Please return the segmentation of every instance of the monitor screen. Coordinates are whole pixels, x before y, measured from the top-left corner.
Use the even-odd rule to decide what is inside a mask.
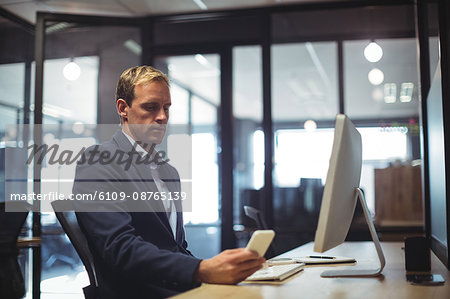
[[[322,201],[318,224],[315,237],[314,251],[319,252],[323,252],[335,247],[344,242],[353,218],[356,202],[356,190],[359,186],[361,173],[362,161],[362,145],[361,136],[347,116],[339,114],[336,119],[333,146]]]
[[[430,208],[429,214],[430,220],[431,246],[434,252],[447,267],[449,267],[448,258],[449,251],[448,244],[448,217],[447,213],[448,209],[447,205],[446,186],[445,156],[444,149],[444,124],[442,98],[441,71],[439,62],[427,99],[427,105],[428,159],[429,163],[428,172],[429,186]]]

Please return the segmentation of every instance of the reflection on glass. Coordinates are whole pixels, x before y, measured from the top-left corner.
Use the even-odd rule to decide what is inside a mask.
[[[274,154],[275,158],[274,177],[274,183],[280,187],[298,187],[300,183],[300,178],[320,178],[325,182],[334,134],[332,129],[319,129],[311,132],[301,129],[292,129],[290,130],[279,130],[275,132],[275,149]]]
[[[213,54],[198,54],[184,56],[160,57],[156,59],[156,65],[161,69],[167,71],[171,84],[171,93],[172,105],[170,109],[169,126],[167,134],[169,156],[178,159],[192,159],[192,212],[187,212],[183,214],[189,250],[196,256],[203,258],[211,257],[218,253],[220,248],[220,230],[216,229],[220,226],[219,208],[219,186],[217,119],[218,108],[220,101],[219,85],[220,81],[219,55]],[[171,146],[171,140],[177,137],[180,133],[190,137],[192,141],[192,157],[183,156],[182,149]],[[208,242],[208,247],[203,246],[204,242]]]
[[[389,164],[397,160],[404,161],[408,159],[408,146],[407,133],[408,131],[406,127],[386,128],[358,128],[362,138],[363,150],[363,162],[360,186],[364,191],[367,204],[373,215],[375,212],[375,194],[374,173],[374,169],[388,167]]]
[[[407,158],[408,151],[407,144],[407,128],[403,127],[399,127],[395,128],[357,128],[362,137],[363,147],[363,160],[374,160],[393,161],[397,159],[403,160]]]
[[[14,63],[12,64],[4,64],[0,65],[0,137],[5,136],[5,126],[9,124],[13,124],[22,122],[23,113],[24,97],[25,69],[25,63]]]
[[[219,219],[218,211],[219,213],[218,180],[218,167],[216,149],[217,151],[216,139],[214,135],[210,133],[198,133],[192,135],[193,150],[192,148],[193,155],[192,159],[193,167],[192,178],[193,182],[192,186],[193,190],[193,204],[192,213],[186,213],[186,217],[185,221],[195,224],[206,223],[216,223]]]
[[[234,188],[233,192],[234,198],[234,226],[236,231],[240,231],[251,225],[254,226],[248,219],[244,212],[243,206],[251,206],[258,209],[261,209],[258,190],[264,186],[264,134],[261,129],[263,116],[262,85],[262,50],[261,46],[239,46],[233,48],[233,72],[232,76],[233,90],[233,101],[232,105],[233,109],[234,125],[234,150],[233,180]],[[248,239],[245,233],[236,233],[238,246],[245,246]]]
[[[390,104],[390,103],[394,103],[396,102],[397,86],[395,83],[387,83],[385,84],[384,85],[384,102]]]
[[[334,118],[338,110],[337,44],[333,42],[317,42],[313,43],[300,43],[272,45],[272,117],[274,122],[293,121],[304,121],[308,119],[313,119],[317,120]]]
[[[411,101],[399,101],[401,84],[405,82],[411,82],[413,86],[417,86],[417,50],[415,38],[403,38],[399,39],[377,39],[377,43],[383,48],[383,56],[381,60],[375,63],[367,61],[362,54],[368,42],[367,40],[346,41],[343,43],[344,65],[344,106],[345,112],[352,120],[359,119],[371,119],[375,120],[388,118],[411,117],[418,117],[419,113],[419,107],[418,92],[417,88],[412,88],[411,93]],[[370,74],[368,79],[367,74]]]
[[[219,67],[220,63],[219,55],[213,54],[209,54],[207,55],[202,55],[203,59],[200,63],[196,57],[196,55],[180,56],[169,57],[165,59],[165,65],[167,65],[168,73],[171,81],[176,83],[197,95],[205,98],[217,105],[220,103],[219,99],[219,95],[220,71]]]
[[[262,130],[258,130],[253,133],[252,147],[253,149],[253,165],[254,169],[253,180],[253,187],[256,191],[264,186],[264,152],[265,154],[264,147],[264,133]]]
[[[169,115],[169,124],[184,124],[188,123],[189,111],[189,94],[187,90],[181,87],[175,83],[171,83],[170,87],[172,106],[171,104]],[[170,125],[169,128],[170,130]]]
[[[306,43],[296,43],[276,44],[272,45],[271,79],[272,83],[272,112],[274,139],[274,167],[272,175],[273,185],[273,213],[275,226],[282,230],[289,230],[284,239],[283,248],[277,248],[281,252],[291,249],[295,246],[312,240],[317,220],[324,180],[326,173],[332,141],[332,130],[315,129],[309,132],[304,130],[305,121],[309,121],[306,127],[313,122],[329,121],[333,120],[338,112],[338,77],[337,42],[308,42]]]
[[[439,38],[435,36],[433,36],[429,38],[429,51],[430,71],[430,78],[434,78],[436,72],[437,66],[440,61],[439,44]]]
[[[381,84],[384,80],[384,73],[379,69],[375,68],[371,70],[370,70],[368,74],[368,79],[371,84],[376,86]]]
[[[75,80],[69,80],[63,75],[65,67],[70,63],[70,59],[47,59],[44,63],[44,81],[43,104],[44,123],[73,123],[77,121],[88,124],[94,124],[97,120],[97,105],[99,73],[99,57],[95,56],[78,57],[76,61],[80,69],[79,77]],[[34,73],[34,62],[32,69]],[[34,76],[32,83],[34,86]],[[34,98],[34,93],[31,97]]]
[[[313,132],[309,132],[306,130],[278,130],[275,134],[276,139],[275,152],[274,182],[276,186],[286,188],[299,187],[301,179],[308,178],[317,178],[321,179],[323,184],[325,183],[329,164],[329,158],[331,154],[334,130],[332,129],[318,129]],[[362,137],[363,149],[363,168],[360,186],[364,189],[367,202],[370,209],[374,212],[374,183],[373,170],[376,168],[383,168],[388,166],[390,162],[398,160],[404,161],[408,158],[407,127],[387,128],[375,127],[373,128],[357,128]]]
[[[68,70],[66,66],[71,63],[71,59],[48,59],[44,61],[43,102],[43,122],[47,124],[61,124],[65,123],[92,124],[97,123],[97,106],[99,74],[99,57],[95,56],[79,57],[75,60],[79,69]],[[67,237],[63,232],[53,213],[41,213],[41,221],[43,228],[43,237],[45,244],[42,257],[43,273],[41,286],[42,298],[48,298],[49,294],[73,293],[81,295],[83,283],[88,279],[80,261]],[[79,126],[71,126],[69,130],[65,130],[61,127],[59,134],[44,132],[44,142],[49,145],[59,144],[61,149],[80,151],[82,143],[95,144],[96,140],[92,138],[67,138],[83,127]],[[47,173],[58,173],[58,178],[67,178],[70,182],[75,176],[75,164],[67,167],[62,167],[55,164],[44,163],[41,172],[41,177],[47,177]],[[58,183],[58,191],[63,194],[71,194],[72,184],[67,184],[64,179]],[[42,193],[48,193],[49,184],[42,183],[41,188]],[[60,233],[55,235],[48,235],[47,232],[52,230]],[[63,290],[61,286],[63,282],[66,286]],[[34,92],[31,96],[34,100]],[[34,72],[35,63],[32,67]],[[32,83],[34,86],[34,76]]]
[[[201,98],[197,96],[192,96],[192,123],[195,129],[195,125],[206,125],[215,126],[217,123],[217,106],[213,103],[212,103],[205,99]]]
[[[412,100],[412,96],[414,88],[414,84],[410,82],[405,82],[401,84],[400,99],[401,102],[409,102]]]
[[[63,74],[66,79],[70,81],[74,81],[78,79],[80,77],[81,73],[81,69],[79,65],[73,61],[70,61],[63,69]]]
[[[250,119],[256,121],[257,123],[261,123],[263,114],[262,99],[262,50],[260,46],[242,46],[233,48],[233,114],[236,119]]]
[[[119,118],[116,111],[114,93],[119,76],[126,69],[139,63],[141,56],[138,50],[140,42],[140,29],[135,27],[104,26],[86,26],[86,24],[69,23],[65,22],[53,23],[48,22],[46,27],[43,79],[43,124],[69,124],[57,130],[46,136],[48,143],[54,137],[63,147],[72,149],[86,141],[96,144],[100,140],[85,140],[77,133],[82,129],[82,125],[72,126],[71,124],[94,124],[98,123],[109,124],[119,124]],[[86,276],[78,257],[53,214],[42,213],[42,235],[45,240],[42,247],[42,280],[41,284],[42,298],[51,298],[69,296],[82,298],[82,286],[86,286]],[[48,164],[42,171],[43,176],[47,172],[57,172],[69,180],[74,174],[74,169],[59,170]],[[71,62],[77,63],[79,70],[75,66],[76,73],[68,72],[64,73],[64,68]],[[58,184],[60,192],[69,192],[71,188],[61,180]],[[34,91],[34,77],[33,75],[31,90]],[[35,73],[35,66],[33,62],[31,73]],[[46,185],[42,184],[42,192],[45,192]],[[30,96],[33,103],[34,97],[33,91]],[[67,79],[65,75],[73,75]]]
[[[364,55],[366,59],[370,62],[377,62],[382,58],[383,52],[382,48],[375,42],[371,42],[365,47],[364,51]]]
[[[188,126],[192,135],[192,145],[193,155],[192,159],[193,197],[193,211],[185,214],[184,219],[185,223],[195,224],[206,223],[215,223],[219,222],[218,211],[218,174],[217,151],[217,104],[219,100],[219,91],[218,87],[220,75],[218,69],[219,59],[218,55],[198,55],[169,57],[163,60],[167,66],[169,77],[172,83],[172,90],[176,90],[172,97],[172,105],[169,119],[175,118],[174,126],[169,129],[173,131],[180,127]]]
[[[18,106],[23,105],[25,74],[25,63],[14,63],[10,64],[0,64],[0,99],[1,103],[13,104]]]

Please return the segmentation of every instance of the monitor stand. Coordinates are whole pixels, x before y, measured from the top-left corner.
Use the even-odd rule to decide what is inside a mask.
[[[356,188],[355,196],[359,198],[365,217],[367,223],[379,258],[380,263],[380,267],[376,269],[356,269],[334,270],[324,271],[321,275],[321,277],[374,277],[380,275],[385,265],[385,258],[377,235],[375,229],[371,216],[366,203],[365,198],[360,188]]]

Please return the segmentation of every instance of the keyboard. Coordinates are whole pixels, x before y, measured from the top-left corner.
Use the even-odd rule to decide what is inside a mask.
[[[268,267],[257,271],[245,279],[250,281],[261,280],[282,280],[302,270],[303,270],[304,263],[293,263],[295,264],[277,265]]]

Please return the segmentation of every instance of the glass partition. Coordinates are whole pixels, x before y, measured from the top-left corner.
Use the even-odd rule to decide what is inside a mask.
[[[285,125],[291,121],[295,127],[303,126],[303,122],[307,120],[329,120],[334,118],[338,110],[338,80],[337,57],[337,43],[333,42],[308,42],[302,43],[276,44],[272,46],[272,67],[271,71],[272,81],[272,117],[274,124],[274,128]]]
[[[29,137],[26,132],[18,129],[20,124],[29,123],[31,106],[30,99],[31,88],[30,84],[31,76],[31,64],[33,57],[33,51],[34,35],[32,32],[32,26],[22,26],[2,15],[0,18],[0,34],[1,38],[0,49],[0,203],[4,203],[6,199],[6,184],[5,180],[6,176],[6,153],[6,147],[11,148],[15,155],[15,157],[22,158],[25,152],[23,146],[27,144]],[[28,246],[22,246],[18,252],[18,262],[20,267],[18,275],[22,275],[25,283],[25,297],[31,296],[33,275],[32,260],[32,249]],[[20,229],[19,238],[27,238],[31,236],[32,218],[30,213]],[[14,165],[16,174],[25,176],[29,169],[21,165]],[[33,190],[28,188],[26,182],[19,184],[22,191]],[[14,136],[12,142],[8,142],[8,136]],[[14,218],[18,219],[22,216],[19,212]],[[11,225],[11,223],[5,222],[3,218],[1,222],[7,225]],[[6,289],[11,285],[3,284]],[[16,161],[10,161],[13,165]],[[6,217],[11,219],[14,217]],[[5,288],[3,291],[7,292]]]
[[[192,159],[192,212],[183,213],[187,241],[189,245],[189,250],[196,256],[202,258],[209,258],[220,252],[220,230],[221,220],[219,215],[220,209],[218,151],[218,112],[220,101],[220,58],[218,54],[197,54],[181,56],[158,56],[155,61],[156,67],[167,72],[171,83],[171,105],[167,136],[168,142],[168,156],[176,155],[181,150],[170,146],[171,139],[179,137],[183,135],[192,138],[192,158],[185,154],[181,159]],[[207,242],[208,246],[203,245]]]
[[[419,227],[423,226],[420,168],[419,113],[420,105],[419,98],[416,38],[396,38],[392,39],[360,40],[345,41],[343,45],[344,55],[344,106],[347,115],[357,123],[363,139],[363,168],[361,182],[369,208],[373,213],[380,230],[393,226],[414,226]]]
[[[264,185],[264,135],[262,129],[263,112],[262,93],[262,50],[261,46],[238,46],[233,48],[233,75],[232,79],[233,93],[234,143],[234,168],[233,172],[234,186],[234,229],[236,233],[238,246],[245,246],[249,236],[249,232],[256,227],[255,223],[246,216],[244,212],[244,206],[250,206],[258,209],[262,209],[260,190]]]
[[[272,85],[272,114],[274,138],[273,205],[275,226],[280,244],[278,250],[282,252],[313,239],[318,215],[333,137],[332,127],[335,116],[338,112],[338,75],[337,42],[307,42],[305,43],[296,43],[276,44],[272,46],[272,67],[271,71]],[[329,127],[321,130],[320,127]]]
[[[372,62],[365,56],[366,50],[371,41],[367,40],[348,41],[344,42],[344,89],[345,99],[344,103],[346,114],[352,119],[376,119],[418,117],[419,111],[416,40],[412,38],[404,38],[402,39],[378,39],[374,41],[380,47],[382,55],[378,61]]]
[[[87,26],[83,24],[63,22],[46,22],[43,87],[43,123],[60,125],[60,129],[43,133],[44,142],[57,143],[64,149],[78,150],[80,146],[106,141],[93,138],[87,139],[75,128],[82,128],[82,124],[118,124],[119,120],[115,105],[115,88],[120,75],[125,69],[140,64],[142,53],[139,27],[101,26]],[[41,298],[54,298],[54,296],[82,296],[82,287],[88,284],[87,275],[77,254],[53,213],[41,213],[42,235],[42,267]],[[60,166],[56,165],[42,164],[42,176],[48,173],[58,173]],[[58,190],[70,194],[72,187],[62,181]],[[41,192],[46,192],[47,184],[41,184]],[[110,140],[112,135],[103,137]],[[73,127],[66,124],[78,124]],[[63,177],[67,179],[67,172]],[[74,168],[71,173],[75,175]]]
[[[23,123],[24,94],[25,82],[25,62],[0,64],[0,123],[1,136],[5,136],[5,124]]]

